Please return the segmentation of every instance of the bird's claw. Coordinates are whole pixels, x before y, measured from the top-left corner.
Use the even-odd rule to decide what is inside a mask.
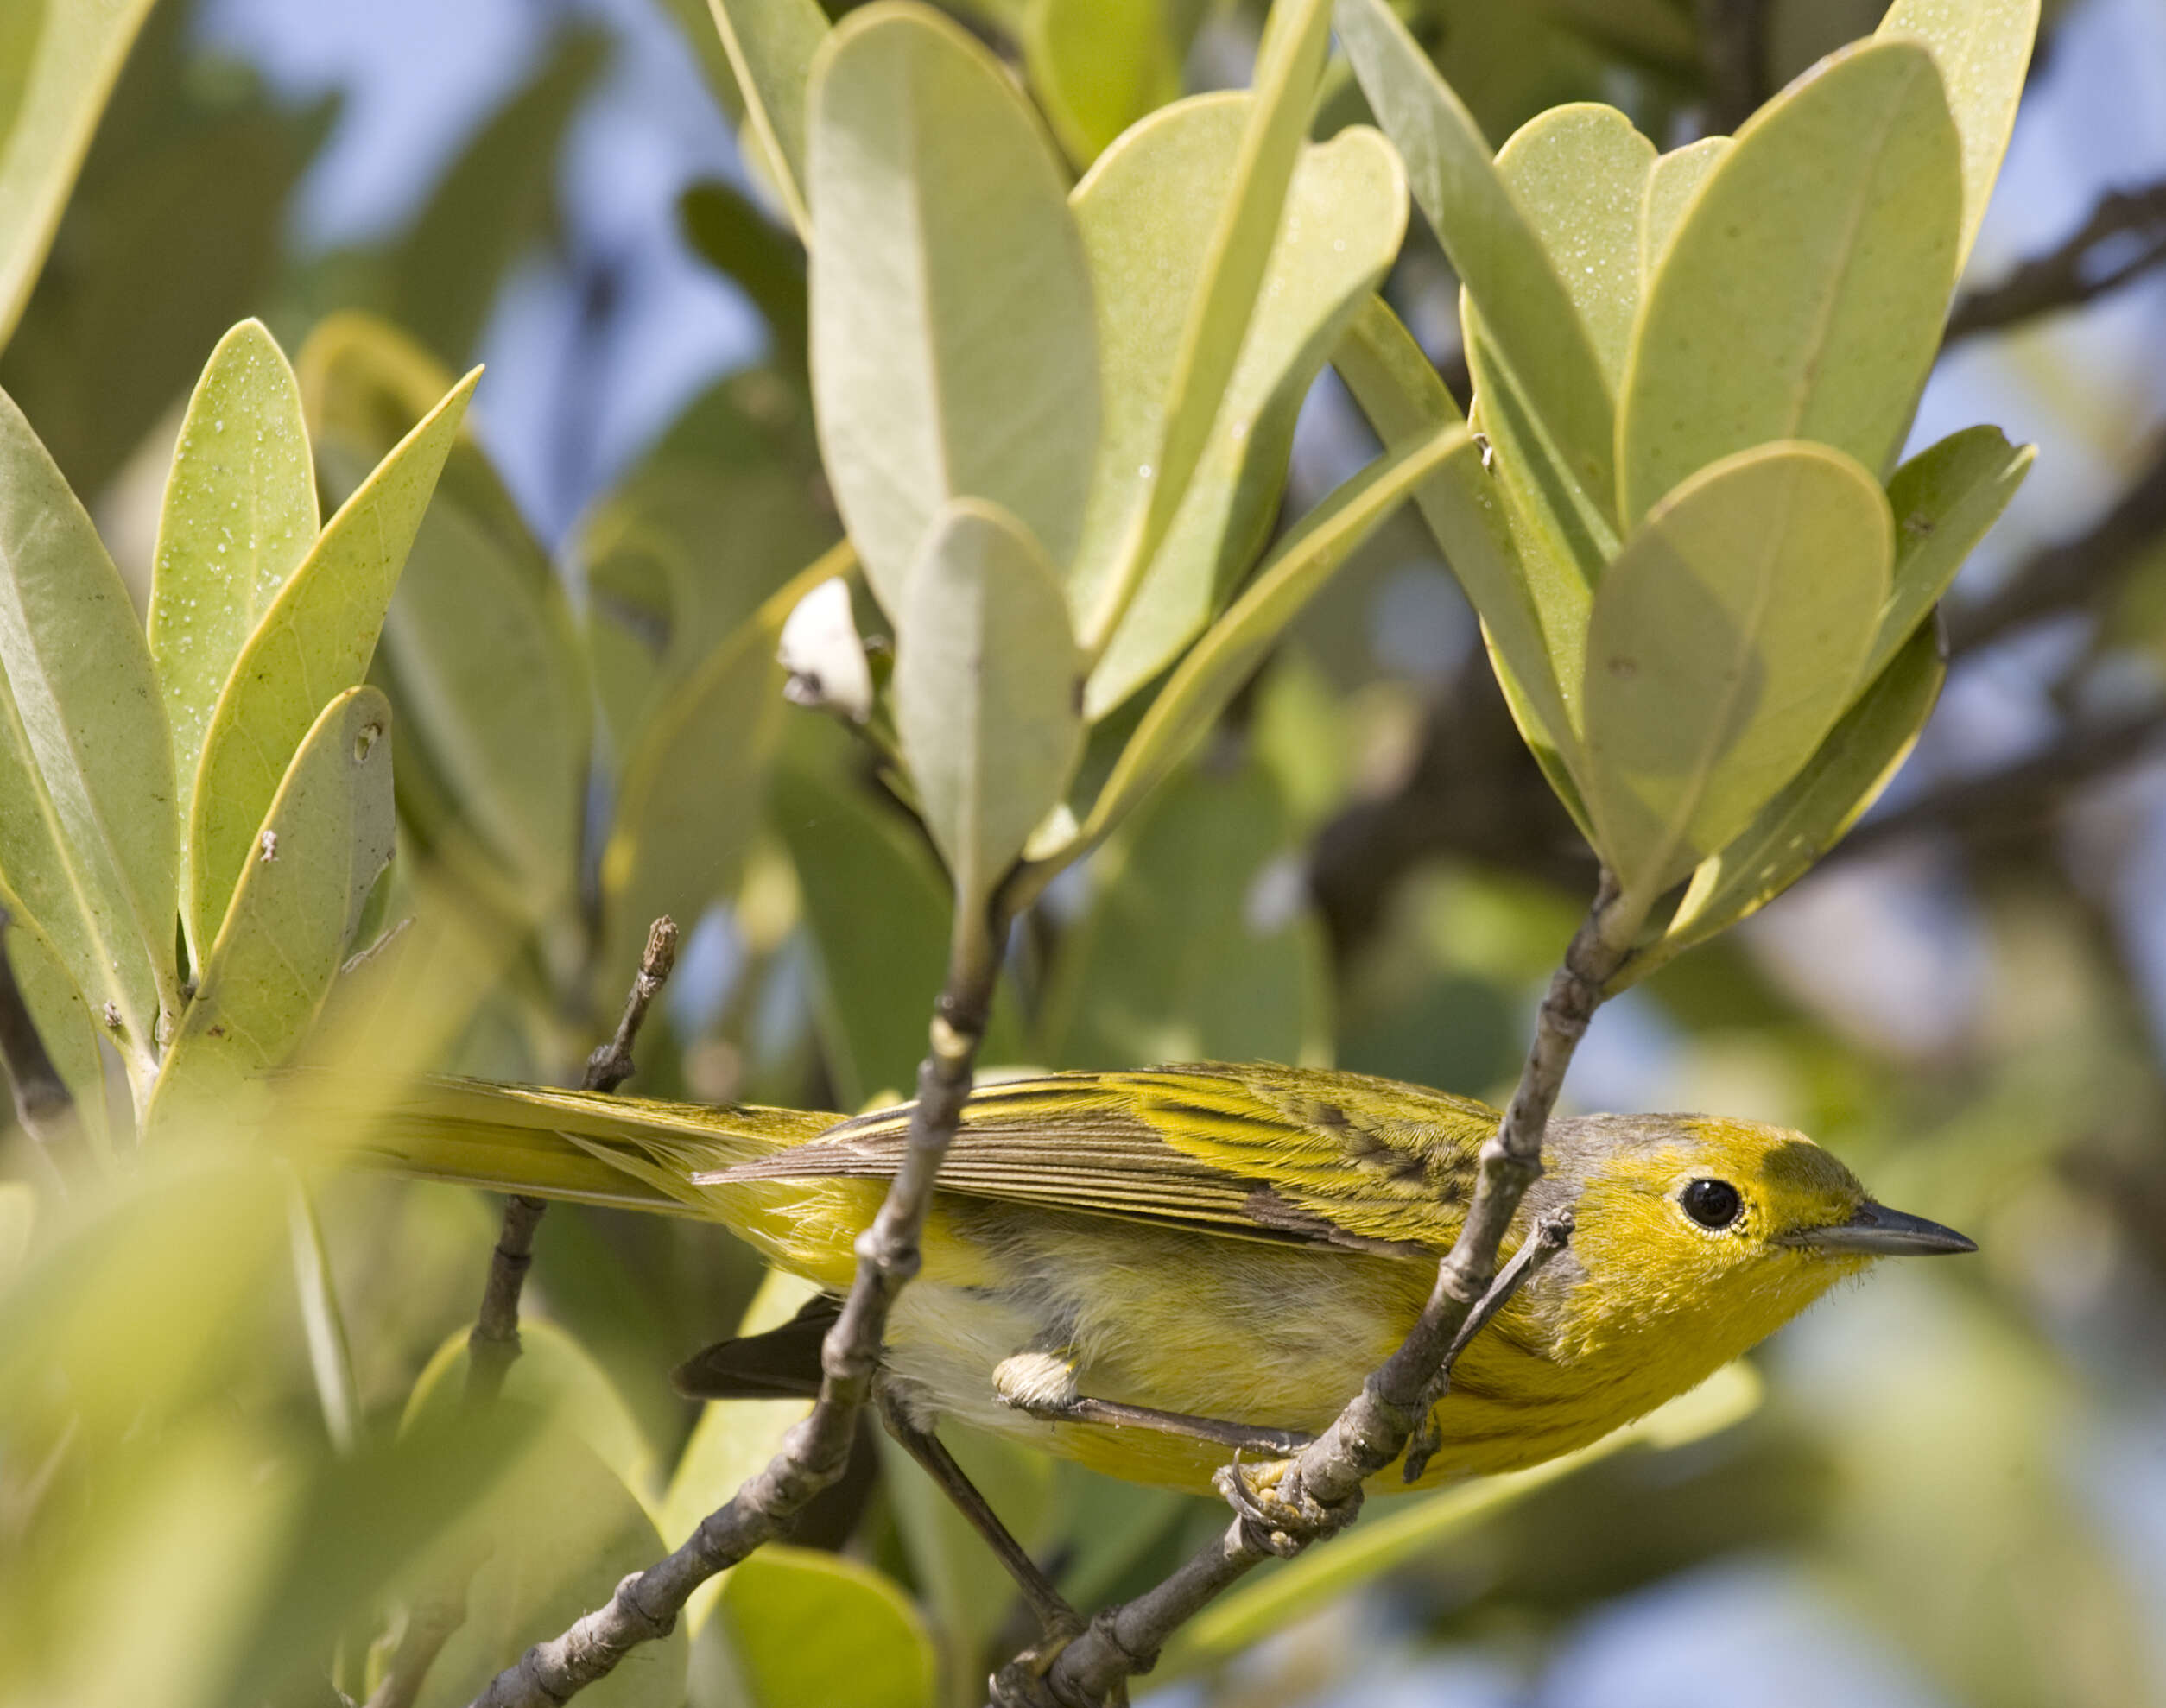
[[[1215,1474],[1214,1483],[1240,1516],[1249,1539],[1260,1548],[1279,1558],[1290,1558],[1314,1542],[1327,1539],[1352,1521],[1362,1504],[1359,1490],[1338,1504],[1327,1504],[1309,1496],[1301,1485],[1295,1461],[1286,1458],[1249,1466],[1238,1459]]]

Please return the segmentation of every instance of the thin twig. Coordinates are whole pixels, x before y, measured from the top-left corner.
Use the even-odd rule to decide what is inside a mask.
[[[10,1080],[18,1121],[53,1165],[64,1189],[81,1180],[88,1160],[74,1098],[49,1055],[14,972],[5,939],[13,918],[7,908],[0,907],[0,1055]]]
[[[1950,655],[1971,652],[2024,623],[2086,606],[2110,589],[2121,573],[2135,564],[2166,527],[2166,436],[2162,436],[2149,461],[2107,514],[2085,533],[2033,553],[1992,594],[1947,607]]]
[[[1943,339],[1944,345],[2087,303],[2122,287],[2166,260],[2166,180],[2136,189],[2109,193],[2100,200],[2083,225],[2057,250],[2020,263],[2001,283],[1965,295],[1953,311]]]
[[[856,1241],[857,1272],[839,1316],[823,1343],[821,1392],[811,1413],[788,1433],[780,1452],[666,1559],[620,1581],[608,1604],[582,1617],[558,1637],[536,1645],[492,1681],[473,1708],[554,1708],[609,1673],[632,1648],[667,1635],[697,1585],[784,1534],[807,1503],[841,1477],[872,1388],[892,1304],[922,1264],[921,1240],[938,1168],[960,1122],[998,971],[998,945],[1005,936],[997,928],[977,939],[987,951],[972,962],[954,962],[930,1028],[931,1053],[921,1066],[902,1162],[872,1224]]]
[[[1234,1466],[1219,1479],[1238,1514],[1224,1534],[1143,1596],[1099,1612],[1084,1635],[1060,1651],[1042,1674],[1035,1666],[1011,1663],[995,1680],[997,1703],[1094,1708],[1118,1700],[1127,1679],[1149,1670],[1171,1635],[1222,1591],[1267,1558],[1290,1556],[1342,1529],[1358,1511],[1364,1483],[1405,1452],[1482,1312],[1492,1313],[1542,1260],[1531,1254],[1506,1282],[1497,1272],[1497,1253],[1526,1190],[1540,1174],[1542,1142],[1571,1058],[1631,937],[1631,923],[1614,917],[1617,889],[1606,873],[1594,907],[1574,939],[1542,1005],[1529,1057],[1498,1130],[1482,1148],[1473,1201],[1421,1316],[1403,1342],[1320,1437],[1294,1458],[1251,1472]],[[1555,1224],[1529,1239],[1529,1247],[1561,1245],[1564,1229]]]
[[[531,1266],[534,1236],[548,1205],[543,1199],[515,1194],[506,1200],[499,1240],[494,1247],[480,1306],[468,1339],[468,1363],[462,1398],[467,1408],[486,1408],[497,1399],[521,1349],[517,1322],[524,1281]],[[466,1561],[442,1583],[418,1598],[378,1686],[370,1696],[365,1708],[412,1708],[442,1647],[466,1619],[468,1582],[480,1561]],[[612,1037],[589,1055],[581,1085],[587,1091],[613,1091],[634,1072],[633,1047],[652,1003],[674,967],[680,933],[673,920],[666,914],[652,922],[640,963]]]

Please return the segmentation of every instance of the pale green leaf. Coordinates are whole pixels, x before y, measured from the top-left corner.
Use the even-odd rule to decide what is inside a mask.
[[[599,997],[612,1003],[621,1000],[622,968],[635,965],[651,920],[664,913],[686,922],[696,920],[709,903],[733,889],[762,816],[767,775],[787,705],[782,695],[785,676],[776,655],[782,626],[803,594],[839,571],[824,559],[772,595],[657,706],[625,762],[614,826],[600,864],[604,927]]]
[[[548,927],[569,914],[577,891],[590,738],[592,690],[567,599],[549,561],[485,454],[470,434],[455,438],[385,618],[377,671],[401,715],[396,731],[400,813],[439,859],[520,924]],[[452,385],[452,376],[425,352],[387,324],[352,313],[327,317],[312,334],[299,364],[326,482],[333,497],[343,497]]]
[[[5,345],[37,276],[104,104],[151,0],[10,0],[0,17],[0,345]]]
[[[1080,640],[1093,657],[1105,647],[1132,598],[1142,575],[1172,525],[1205,450],[1244,343],[1283,217],[1288,192],[1302,149],[1328,39],[1329,8],[1324,0],[1284,0],[1271,12],[1230,175],[1210,224],[1193,291],[1168,307],[1177,335],[1163,370],[1164,384],[1124,407],[1118,394],[1137,376],[1108,369],[1108,408],[1137,408],[1135,459],[1108,465],[1091,497],[1097,525],[1091,559],[1079,561],[1073,599]],[[1162,231],[1151,246],[1167,242]]]
[[[1141,797],[1204,739],[1226,705],[1307,603],[1381,522],[1469,440],[1465,425],[1457,422],[1392,448],[1313,510],[1266,560],[1248,588],[1188,652],[1150,705],[1116,762],[1070,850],[1093,845],[1125,816]]]
[[[1496,156],[1496,168],[1536,232],[1583,325],[1612,389],[1621,378],[1640,295],[1642,223],[1656,161],[1656,148],[1617,109],[1599,104],[1582,103],[1550,109],[1519,129]]]
[[[1647,290],[1623,389],[1618,427],[1618,500],[1628,528],[1694,471],[1749,446],[1783,439],[1814,440],[1844,451],[1879,478],[1898,453],[1935,353],[1953,283],[1962,200],[1960,147],[1930,54],[1916,41],[1884,40],[1843,50],[1756,113],[1693,198]]]
[[[1888,495],[1895,522],[1896,550],[1890,598],[1862,676],[1872,680],[1903,645],[1948,590],[1962,565],[2012,499],[2036,457],[2036,446],[2011,446],[1998,428],[1980,425],[1953,434],[1906,461],[1889,481]]]
[[[956,894],[958,940],[982,928],[983,907],[1042,819],[1063,800],[1082,748],[1081,661],[1070,631],[1062,589],[1038,544],[1016,519],[991,504],[964,499],[945,508],[909,583],[892,682],[896,725],[926,826],[947,862]]]
[[[332,1444],[339,1454],[351,1454],[360,1444],[363,1419],[348,1337],[327,1243],[307,1186],[296,1173],[289,1183],[288,1221],[295,1289],[319,1403]]]
[[[1383,0],[1340,0],[1337,18],[1341,39],[1379,121],[1406,159],[1412,190],[1496,341],[1498,359],[1510,369],[1556,446],[1568,474],[1598,512],[1606,514],[1611,503],[1613,401],[1596,351],[1530,219],[1498,171],[1479,126]]]
[[[124,587],[90,519],[12,400],[0,392],[0,870],[90,1003],[117,1017],[117,1036],[141,1074],[155,1058],[157,1018],[179,1008],[174,944],[178,847],[171,743],[148,647]]]
[[[1878,485],[1852,459],[1821,446],[1789,442],[1746,451],[1696,475],[1660,504],[1621,553],[1597,591],[1589,627],[1583,692],[1586,761],[1581,784],[1605,861],[1624,887],[1627,916],[1732,838],[1801,769],[1849,702],[1887,596],[1893,545],[1887,502]]]
[[[820,441],[837,501],[876,595],[892,618],[905,608],[908,580],[944,503],[965,496],[998,503],[1017,517],[1062,566],[1076,551],[1098,440],[1099,392],[1090,280],[1061,167],[1037,118],[992,55],[956,26],[925,9],[878,3],[852,15],[821,51],[813,85],[809,168],[814,233],[810,282],[813,370]]]
[[[98,1021],[43,929],[1,878],[0,905],[10,921],[3,927],[6,951],[25,1005],[54,1065],[74,1101],[77,1116],[88,1136],[102,1154],[109,1143],[104,1066],[99,1045]]]
[[[37,1190],[27,1180],[13,1180],[0,1182],[0,1290],[15,1281],[28,1258],[36,1221]]]
[[[1021,35],[1026,68],[1056,136],[1071,160],[1086,166],[1135,121],[1181,96],[1182,54],[1165,0],[1029,0]]]
[[[1286,196],[1286,212],[1238,362],[1189,489],[1124,619],[1090,676],[1085,713],[1093,722],[1160,672],[1222,605],[1231,583],[1250,565],[1275,516],[1298,409],[1341,332],[1395,259],[1405,229],[1407,200],[1403,174],[1390,145],[1374,130],[1358,126],[1302,153]],[[1238,125],[1223,123],[1237,98],[1190,113],[1220,133],[1225,155],[1203,210],[1188,207],[1158,175],[1129,187],[1124,206],[1163,229],[1200,210],[1205,225],[1238,142]],[[1148,247],[1133,230],[1108,233],[1131,272],[1148,270]],[[1080,192],[1077,206],[1103,282],[1110,268]],[[1130,323],[1156,318],[1144,303],[1108,305]],[[1090,180],[1103,194],[1110,190],[1111,172]],[[1192,283],[1175,273],[1168,282],[1179,291]],[[1124,160],[1144,164],[1131,150]]]
[[[1229,774],[1191,767],[1157,790],[1096,861],[1091,908],[1069,930],[1042,1004],[1040,1059],[1050,1066],[1143,1067],[1170,1060],[1263,1060],[1321,1065],[1329,1059],[1329,965],[1317,921],[1308,908],[1302,849],[1283,797],[1268,774],[1253,762]]]
[[[156,547],[148,623],[149,642],[171,726],[181,824],[189,822],[197,765],[209,719],[239,652],[285,582],[314,545],[320,525],[314,478],[297,382],[281,349],[260,322],[250,319],[234,327],[217,345],[188,404],[166,485]]]
[[[1733,144],[1729,136],[1708,136],[1658,157],[1648,179],[1642,224],[1641,249],[1642,294],[1651,282],[1694,196]]]
[[[2040,0],[1895,0],[1876,32],[1880,37],[1909,36],[1923,41],[1935,55],[1962,147],[1962,218],[1955,267],[1959,275],[1973,244],[2000,168],[2025,80],[2040,16]]]
[[[1499,488],[1471,434],[1445,454],[1434,474],[1415,488],[1415,503],[1496,648],[1554,738],[1571,740],[1579,724],[1562,696],[1567,683],[1576,695],[1579,682],[1577,637],[1583,635],[1587,594],[1573,572],[1555,578],[1549,604],[1578,616],[1555,636],[1545,635],[1540,576],[1530,574]],[[1403,324],[1380,299],[1372,298],[1352,323],[1333,357],[1334,365],[1380,439],[1391,445],[1458,426],[1458,411],[1435,371]],[[1552,657],[1571,659],[1574,667],[1561,674]]]
[[[934,1650],[922,1618],[897,1585],[871,1568],[835,1554],[771,1543],[731,1571],[719,1600],[719,1616],[755,1708],[829,1708],[846,1701],[854,1708],[932,1708],[934,1677]]]
[[[826,16],[814,0],[706,0],[744,104],[745,125],[757,141],[775,189],[797,231],[810,244],[813,225],[808,211],[808,88],[815,56],[830,33]]]
[[[364,675],[400,573],[478,376],[478,369],[459,383],[386,458],[331,519],[301,567],[292,574],[244,648],[210,720],[198,769],[189,825],[189,882],[185,915],[193,958],[201,965],[241,873],[256,854],[256,834],[292,756],[325,705]]]
[[[308,1033],[343,960],[370,892],[393,856],[396,837],[389,704],[378,689],[362,686],[345,692],[326,706],[300,743],[251,843],[250,857],[160,1072],[145,1129],[166,1131],[228,1115],[250,1080],[287,1060]]]
[[[1634,953],[1612,988],[1637,982],[1672,958],[1760,908],[1787,889],[1835,845],[1886,788],[1914,746],[1936,701],[1946,672],[1937,635],[1929,625],[1915,633],[1821,743],[1805,769],[1732,840],[1701,864],[1658,943]]]

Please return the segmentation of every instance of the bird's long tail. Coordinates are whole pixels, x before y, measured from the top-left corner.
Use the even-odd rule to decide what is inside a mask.
[[[504,1192],[733,1220],[732,1193],[692,1182],[695,1173],[724,1169],[817,1136],[840,1117],[762,1106],[714,1107],[618,1095],[443,1078],[417,1079],[394,1094],[333,1092],[352,1125],[341,1136],[353,1161],[410,1176],[457,1182]]]

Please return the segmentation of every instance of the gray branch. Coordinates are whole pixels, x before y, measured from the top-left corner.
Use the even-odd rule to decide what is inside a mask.
[[[1238,1512],[1227,1531],[1157,1585],[1129,1603],[1104,1610],[1043,1673],[1023,1662],[1005,1667],[994,1682],[997,1703],[1094,1708],[1119,1700],[1128,1678],[1148,1671],[1172,1634],[1220,1592],[1267,1558],[1290,1556],[1342,1529],[1358,1512],[1364,1483],[1414,1446],[1421,1460],[1406,1467],[1412,1481],[1434,1448],[1427,1422],[1446,1389],[1452,1363],[1473,1334],[1568,1237],[1569,1222],[1555,1219],[1531,1233],[1511,1265],[1498,1273],[1498,1252],[1525,1192],[1540,1175],[1542,1138],[1574,1053],[1629,946],[1630,933],[1614,916],[1616,888],[1606,873],[1594,906],[1575,937],[1542,1003],[1528,1060],[1498,1132],[1482,1147],[1473,1201],[1422,1314],[1399,1349],[1376,1370],[1332,1425],[1295,1458],[1251,1470],[1231,1466],[1218,1480]]]
[[[52,1163],[64,1187],[79,1181],[88,1160],[74,1099],[46,1048],[14,972],[5,939],[13,919],[7,909],[0,907],[0,1056],[10,1080],[18,1122]]]
[[[2084,225],[2058,249],[2020,263],[2001,283],[1966,295],[1954,306],[1944,337],[1944,345],[2084,304],[2121,288],[2166,260],[2166,180],[2133,190],[2112,192],[2100,199]]]
[[[953,964],[930,1028],[931,1053],[921,1066],[902,1162],[874,1222],[856,1242],[857,1271],[839,1317],[822,1344],[822,1389],[811,1413],[786,1435],[781,1452],[668,1558],[620,1581],[607,1604],[583,1616],[560,1636],[530,1648],[517,1663],[497,1676],[472,1708],[554,1708],[609,1673],[631,1648],[668,1635],[696,1587],[787,1531],[803,1508],[841,1477],[876,1376],[891,1306],[922,1264],[921,1240],[937,1175],[972,1089],[975,1054],[983,1038],[1004,936],[998,917],[978,962]]]
[[[496,1401],[521,1350],[518,1319],[524,1281],[531,1265],[535,1234],[548,1205],[541,1199],[514,1194],[507,1199],[498,1242],[493,1249],[482,1300],[468,1339],[468,1363],[462,1397],[467,1408],[488,1407]],[[412,1708],[440,1650],[467,1616],[467,1583],[480,1562],[475,1559],[419,1599],[367,1708]],[[673,920],[667,914],[654,920],[613,1036],[588,1057],[581,1085],[587,1091],[613,1091],[634,1072],[633,1047],[651,1005],[674,967],[680,933]]]

